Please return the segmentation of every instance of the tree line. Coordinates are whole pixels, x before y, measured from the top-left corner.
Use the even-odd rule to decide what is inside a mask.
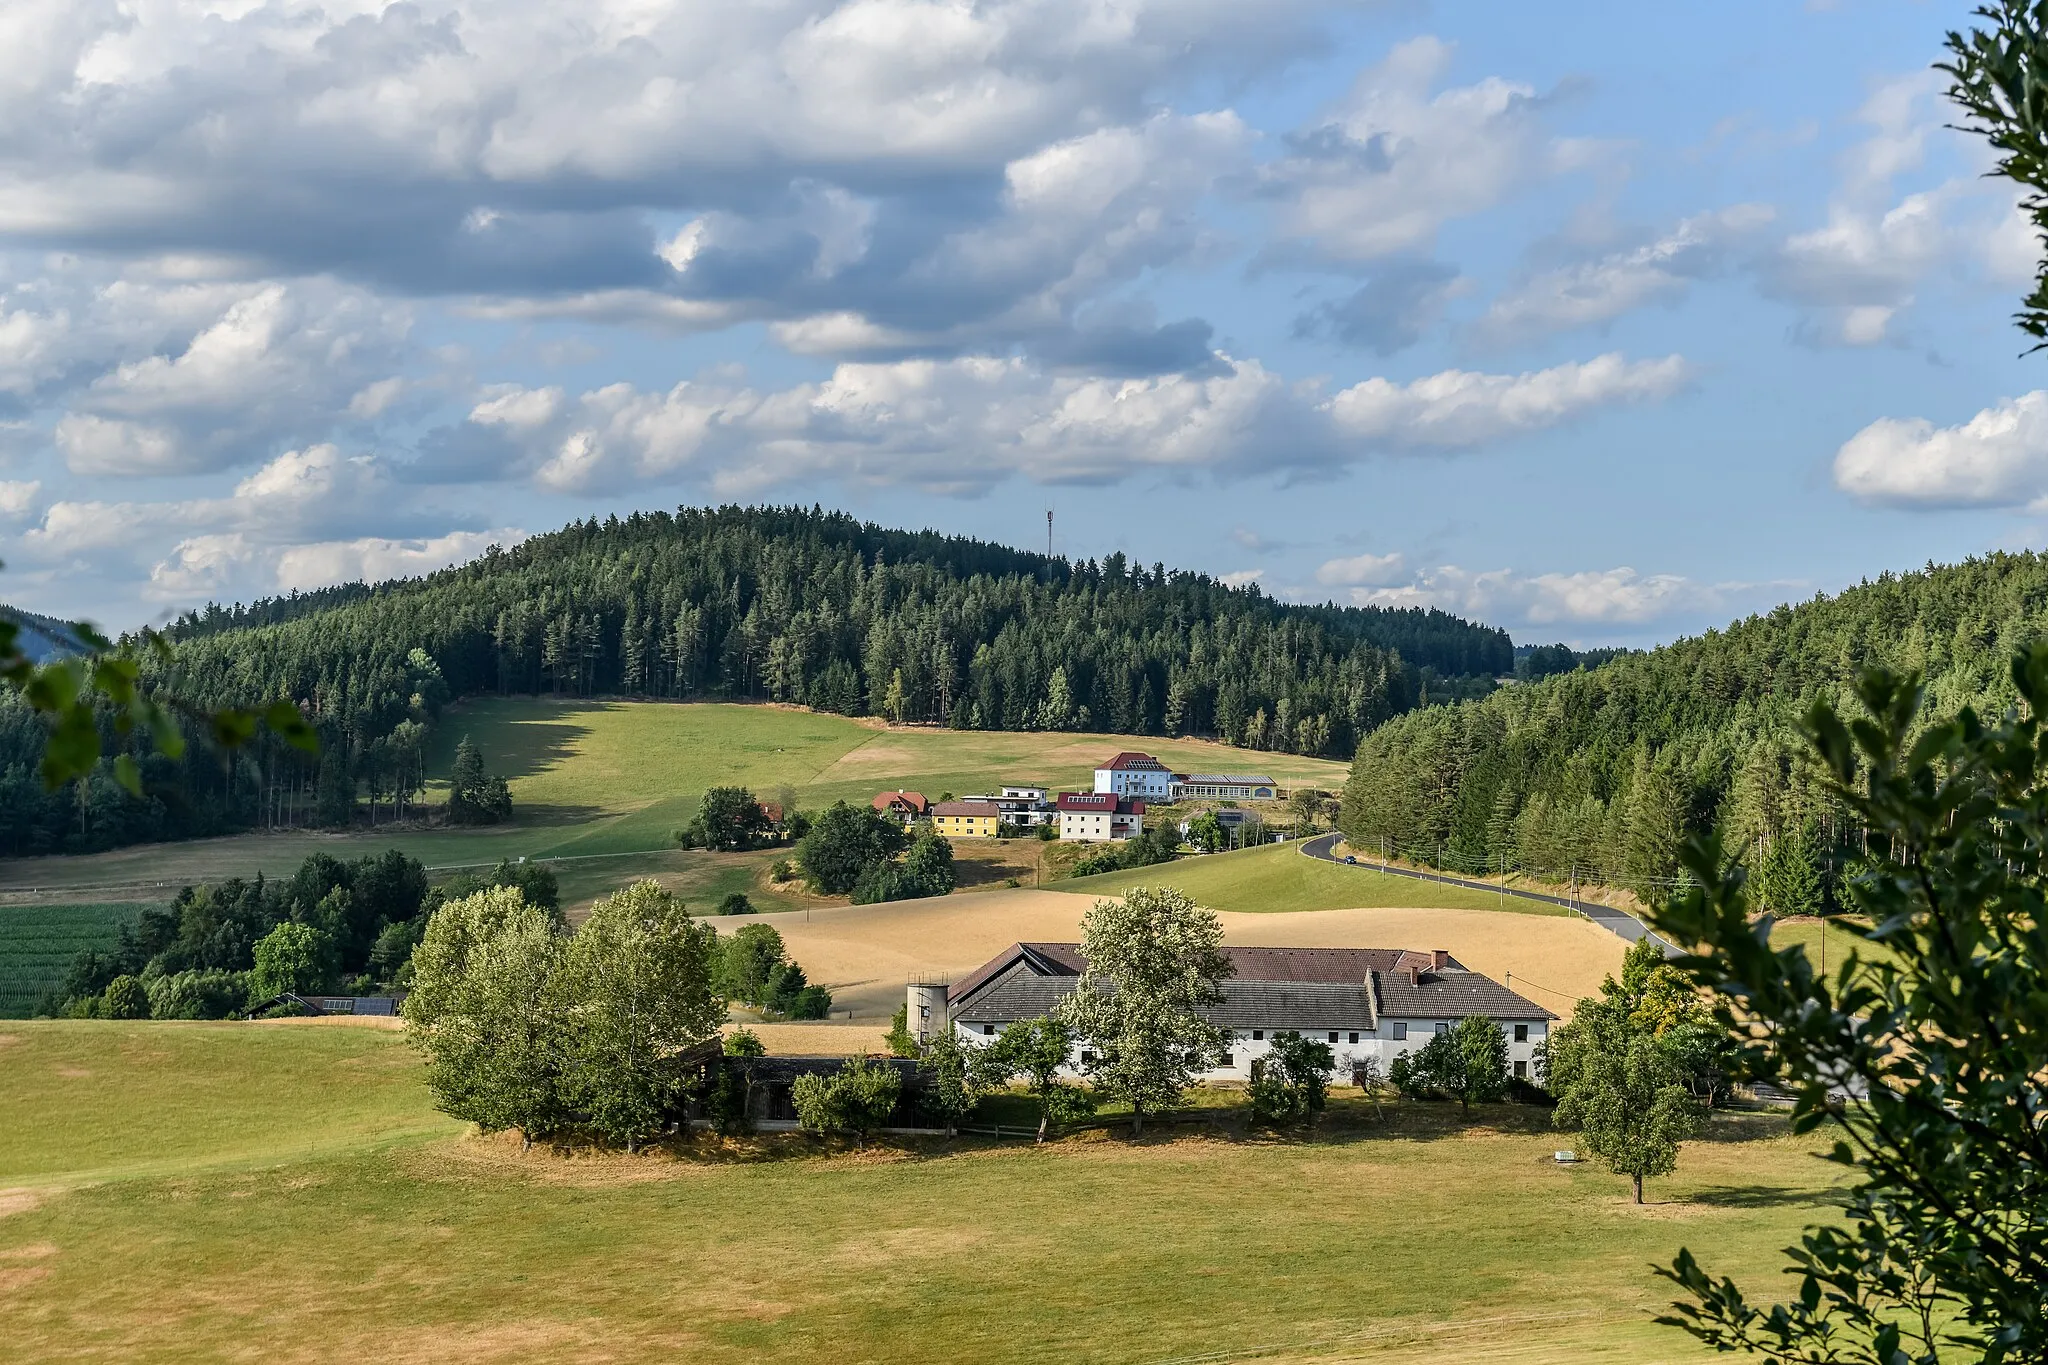
[[[1657,649],[1395,718],[1362,741],[1343,798],[1340,826],[1352,842],[1473,872],[1520,868],[1549,877],[1627,886],[1652,899],[1665,895],[1687,878],[1679,856],[1685,839],[1710,832],[1746,855],[1760,903],[1778,914],[1812,913],[1840,903],[1847,870],[1866,853],[1865,839],[1798,736],[1798,719],[1816,698],[1854,707],[1853,680],[1870,664],[1923,674],[1932,715],[1952,715],[1965,704],[1995,715],[2017,700],[2006,664],[2014,648],[2048,633],[2048,560],[2034,553],[1999,554],[1868,582]]]
[[[117,734],[111,709],[103,718],[105,763],[75,787],[47,795],[33,790],[48,726],[12,697],[0,707],[0,854],[81,850],[271,825],[401,817],[424,782],[420,758],[448,700],[487,693],[759,699],[968,728],[1212,735],[1254,748],[1342,756],[1373,726],[1422,702],[1482,687],[1515,667],[1508,635],[1433,610],[1295,606],[1194,573],[1132,564],[1121,554],[1076,563],[958,537],[888,530],[819,509],[722,507],[584,521],[422,579],[360,585],[186,614],[169,630],[170,656],[139,655],[145,688],[172,688],[193,707],[294,703],[322,739],[317,759],[266,732],[227,757],[202,745],[170,758],[143,733]],[[140,765],[146,796],[127,795],[107,767],[121,753]]]

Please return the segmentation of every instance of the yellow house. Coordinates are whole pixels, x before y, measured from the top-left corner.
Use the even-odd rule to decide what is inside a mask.
[[[931,824],[936,832],[949,838],[966,837],[996,837],[1001,818],[1001,810],[995,803],[982,801],[950,801],[933,804],[930,811]]]

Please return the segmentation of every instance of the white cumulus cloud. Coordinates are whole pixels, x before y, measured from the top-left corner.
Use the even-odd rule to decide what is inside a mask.
[[[1925,419],[1882,418],[1869,424],[1841,446],[1832,462],[1835,485],[1860,500],[1906,506],[2024,505],[2048,494],[2048,391],[2037,390],[1985,409],[1960,426],[1939,427]]]

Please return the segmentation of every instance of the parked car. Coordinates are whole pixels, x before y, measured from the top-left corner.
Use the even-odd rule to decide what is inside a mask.
[[[1345,864],[1350,865],[1357,865],[1357,858],[1353,855],[1347,855],[1344,859]]]

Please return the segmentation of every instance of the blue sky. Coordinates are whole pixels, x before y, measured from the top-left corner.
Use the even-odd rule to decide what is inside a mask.
[[[823,501],[874,519],[1038,546],[1050,506],[1061,554],[1127,554],[1254,581],[1280,598],[1436,605],[1508,627],[1520,641],[1649,644],[1891,569],[2038,543],[2048,524],[2048,357],[2028,357],[2008,318],[2032,274],[2035,243],[1981,145],[1953,131],[1932,62],[1966,5],[1464,6],[1208,0],[785,0],[742,7],[665,1],[355,4],[26,1],[13,9],[20,58],[0,97],[0,594],[22,606],[128,627],[206,602],[427,570],[578,516],[715,501]]]

